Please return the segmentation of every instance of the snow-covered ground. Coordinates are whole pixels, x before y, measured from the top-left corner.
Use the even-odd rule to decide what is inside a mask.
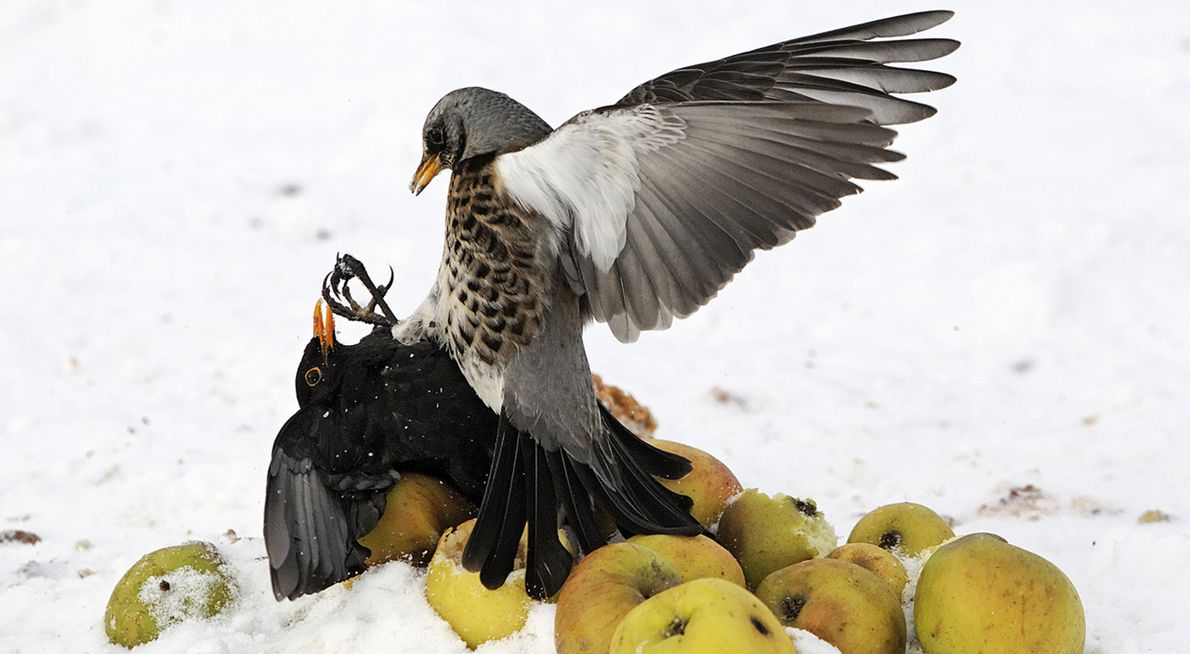
[[[212,540],[230,557],[241,588],[235,607],[217,621],[182,625],[141,652],[461,652],[465,649],[422,599],[419,572],[399,564],[368,573],[350,591],[338,588],[293,603],[272,601],[260,533],[265,471],[274,434],[295,406],[291,385],[319,284],[338,250],[352,252],[376,270],[395,267],[399,310],[410,310],[427,290],[439,257],[444,180],[415,200],[405,189],[418,157],[423,114],[444,91],[475,83],[506,91],[557,124],[579,110],[605,104],[656,73],[790,37],[935,5],[921,2],[780,2],[739,10],[737,3],[371,3],[107,2],[32,0],[0,3],[0,279],[9,296],[0,312],[0,528],[35,532],[40,544],[0,543],[0,652],[104,652],[103,607],[116,580],[143,552],[189,539]],[[918,500],[955,519],[958,532],[993,531],[1056,562],[1075,581],[1087,609],[1090,653],[1184,652],[1188,635],[1184,590],[1190,586],[1190,201],[1190,4],[1173,0],[1127,9],[1124,3],[1048,2],[965,3],[938,34],[962,39],[964,47],[935,66],[961,78],[955,87],[927,98],[940,114],[902,131],[897,183],[875,183],[786,248],[762,255],[706,309],[670,330],[623,347],[600,327],[587,336],[594,368],[651,405],[666,436],[715,452],[750,486],[814,497],[843,535],[865,510],[893,501]],[[490,653],[552,651],[552,607],[540,606],[522,636],[481,649]],[[1169,513],[1170,522],[1138,524],[1149,508]],[[364,330],[342,325],[346,341]]]

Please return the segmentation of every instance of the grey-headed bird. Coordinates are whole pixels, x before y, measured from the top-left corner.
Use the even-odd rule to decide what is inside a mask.
[[[443,257],[435,285],[423,304],[393,332],[400,340],[434,337],[448,350],[482,401],[500,416],[495,452],[478,520],[462,559],[490,588],[500,586],[512,568],[517,542],[528,523],[527,589],[538,598],[554,594],[567,578],[573,559],[558,537],[559,524],[567,524],[581,554],[605,543],[593,517],[593,506],[611,513],[621,533],[697,534],[701,527],[688,515],[689,499],[666,490],[654,477],[677,478],[689,471],[689,461],[649,446],[614,420],[597,402],[581,337],[590,320],[606,322],[621,341],[633,341],[641,330],[663,329],[700,308],[761,250],[781,245],[860,188],[852,181],[896,178],[877,166],[904,158],[888,148],[896,133],[883,126],[916,121],[934,114],[933,108],[894,95],[942,89],[955,81],[949,74],[888,65],[937,59],[958,48],[956,40],[905,37],[944,23],[953,13],[933,11],[890,18],[783,42],[715,61],[681,68],[638,86],[615,104],[578,114],[555,130],[533,112],[504,94],[481,88],[463,88],[447,94],[430,110],[423,127],[423,156],[410,188],[419,194],[441,169],[451,169]]]

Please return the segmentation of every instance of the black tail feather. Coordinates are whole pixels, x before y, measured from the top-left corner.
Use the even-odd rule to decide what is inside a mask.
[[[573,560],[557,537],[559,507],[577,537],[579,550],[586,554],[606,542],[595,522],[593,501],[610,512],[621,534],[659,533],[691,536],[702,533],[702,527],[689,515],[690,498],[666,489],[652,475],[675,479],[690,471],[690,461],[650,446],[604,411],[604,430],[592,445],[585,464],[562,448],[549,452],[528,434],[519,431],[502,414],[497,435],[492,465],[477,521],[462,555],[464,568],[479,572],[481,581],[488,589],[499,588],[513,569],[517,547],[527,521],[529,532],[526,589],[534,598],[553,596],[568,576]]]
[[[558,501],[544,448],[535,445],[527,434],[521,434],[521,452],[526,472],[526,488],[528,528],[528,552],[526,564],[526,590],[530,596],[541,599],[554,595],[559,590],[569,574],[574,559],[558,539]]]
[[[519,455],[520,437],[516,430],[503,417],[498,427],[491,469],[478,517],[463,553],[462,563],[467,570],[480,572],[484,585],[489,588],[499,587],[512,569],[516,551],[525,522],[524,509],[524,473]]]
[[[601,402],[599,406],[605,424],[621,444],[625,445],[634,459],[638,460],[642,468],[650,474],[666,479],[679,479],[692,471],[690,461],[679,455],[667,452],[651,445],[631,431],[616,419]]]
[[[578,550],[585,555],[605,543],[605,537],[597,525],[593,511],[592,499],[584,487],[571,459],[558,450],[546,454],[551,473],[556,484],[556,491],[563,501],[564,513],[577,541]]]

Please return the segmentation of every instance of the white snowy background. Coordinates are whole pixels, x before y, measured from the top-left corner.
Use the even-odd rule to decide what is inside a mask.
[[[293,603],[272,600],[260,532],[265,473],[275,432],[295,407],[293,380],[319,285],[339,250],[354,253],[378,272],[395,267],[399,313],[411,309],[428,289],[440,255],[445,178],[414,199],[408,192],[424,114],[446,90],[476,84],[507,91],[556,125],[580,110],[606,104],[655,74],[795,36],[937,5],[923,2],[437,3],[8,1],[0,3],[0,389],[0,528],[38,533],[40,544],[0,543],[0,652],[111,652],[102,629],[103,607],[116,580],[142,553],[189,539],[213,540],[233,563],[241,596],[226,616],[170,630],[142,652],[464,652],[464,646],[422,599],[420,573],[399,563],[369,573],[350,591],[338,588]],[[1074,580],[1088,612],[1088,653],[1184,652],[1190,565],[1190,202],[1190,4],[1173,0],[1147,3],[1029,2],[963,3],[956,18],[930,35],[956,37],[965,45],[933,67],[958,75],[958,85],[923,98],[940,109],[936,118],[901,129],[896,183],[874,183],[785,248],[762,254],[704,310],[670,330],[621,346],[600,326],[586,340],[595,371],[633,392],[656,412],[662,437],[686,441],[722,457],[747,486],[816,498],[842,536],[871,507],[902,500],[920,501],[955,519],[957,532],[993,531],[1056,562]],[[552,652],[552,608],[542,606],[521,635],[480,649],[489,653]],[[1138,524],[1149,508],[1169,513],[1169,523]],[[1003,503],[1011,490],[1032,484],[1038,490]],[[341,324],[340,338],[351,341],[365,330]]]

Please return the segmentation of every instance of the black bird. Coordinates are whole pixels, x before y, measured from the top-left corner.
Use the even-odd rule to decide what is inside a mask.
[[[861,187],[852,180],[894,180],[881,166],[904,158],[889,148],[896,133],[885,126],[927,119],[935,110],[898,95],[942,89],[955,81],[951,75],[889,64],[936,60],[959,46],[949,39],[903,38],[946,22],[952,12],[934,11],[894,17],[791,40],[666,73],[635,88],[614,104],[580,113],[555,130],[531,110],[502,93],[472,86],[446,94],[429,113],[422,128],[423,153],[410,189],[419,193],[441,170],[450,169],[445,245],[436,284],[418,310],[393,333],[405,342],[431,337],[446,347],[484,403],[500,416],[492,474],[462,562],[493,588],[511,571],[517,542],[526,522],[529,530],[527,589],[537,596],[554,594],[568,575],[573,559],[555,535],[560,516],[574,525],[581,551],[600,545],[591,517],[592,500],[610,510],[622,531],[690,534],[699,531],[683,497],[668,492],[652,478],[682,476],[689,463],[634,439],[596,403],[582,340],[583,327],[592,320],[606,322],[620,340],[631,341],[643,330],[662,329],[706,304],[761,250],[781,246]]]
[[[426,472],[446,480],[477,502],[481,497],[490,464],[497,417],[479,400],[447,352],[427,340],[404,344],[393,339],[388,328],[380,327],[353,346],[335,341],[333,313],[322,314],[321,301],[315,308],[314,333],[298,366],[295,384],[299,410],[286,422],[275,439],[266,488],[264,534],[274,596],[279,600],[316,592],[362,572],[369,550],[357,542],[375,526],[385,508],[386,494],[404,471]]]

